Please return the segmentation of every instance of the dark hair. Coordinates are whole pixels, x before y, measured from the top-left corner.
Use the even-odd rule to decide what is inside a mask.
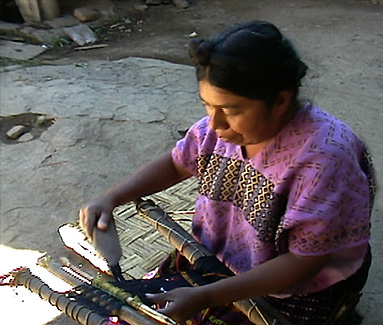
[[[247,98],[264,100],[269,107],[273,106],[277,100],[279,93],[283,90],[295,90],[297,94],[302,79],[305,75],[307,70],[306,64],[302,62],[292,44],[273,24],[263,21],[255,21],[247,23],[235,25],[216,37],[208,41],[196,38],[191,41],[189,47],[189,54],[196,68],[198,81],[205,80],[215,86]]]

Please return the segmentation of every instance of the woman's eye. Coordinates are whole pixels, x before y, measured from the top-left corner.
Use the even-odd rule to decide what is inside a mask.
[[[235,116],[239,114],[240,113],[239,110],[226,108],[223,108],[222,110],[225,115],[228,116]]]

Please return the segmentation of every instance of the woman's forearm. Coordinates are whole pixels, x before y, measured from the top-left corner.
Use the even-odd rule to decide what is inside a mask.
[[[112,188],[99,198],[83,206],[80,210],[79,217],[80,225],[85,231],[88,237],[92,238],[95,226],[103,231],[107,229],[110,221],[113,217],[113,211],[116,206],[124,204],[128,202],[137,200],[141,197],[163,190],[191,176],[187,170],[180,166],[174,163],[170,152],[159,158],[145,165],[124,181],[118,185]]]
[[[117,206],[132,201],[136,200],[141,197],[155,193],[165,189],[177,183],[182,181],[191,176],[186,170],[174,163],[170,152],[166,154],[140,168],[133,174],[124,181],[106,192],[104,196],[106,196]]]
[[[329,256],[301,256],[291,253],[287,253],[268,261],[245,273],[219,281],[201,288],[201,293],[206,299],[205,306],[213,306],[224,305],[235,301],[257,297],[280,292],[282,290],[296,285],[318,273],[323,267]]]

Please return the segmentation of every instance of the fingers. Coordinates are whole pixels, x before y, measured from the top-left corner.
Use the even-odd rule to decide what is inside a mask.
[[[80,227],[84,230],[88,238],[93,239],[93,231],[96,225],[96,223],[99,218],[99,214],[96,209],[93,208],[89,206],[85,206],[80,209],[79,216]],[[107,225],[105,228],[106,229]]]
[[[168,316],[170,316],[174,315],[174,304],[172,300],[170,300],[170,299],[166,293],[161,293],[159,294],[146,294],[146,297],[154,303],[160,306],[165,306],[162,308],[158,308],[157,311]]]
[[[97,224],[97,228],[101,230],[106,231],[108,227],[109,222],[111,218],[110,217],[110,213],[106,213],[105,211],[102,211],[99,219],[98,220]]]
[[[160,312],[167,315],[171,315],[171,311],[170,309],[170,314],[168,309],[172,301],[168,294],[167,293],[151,294],[147,293],[149,294],[146,294],[146,297],[154,303],[160,306],[165,306],[162,308],[157,310]]]
[[[148,293],[147,292],[146,297],[154,303],[159,304],[163,304],[167,302],[168,301],[167,296],[167,294],[166,293],[152,294]]]
[[[165,307],[157,309],[157,311],[170,317],[179,323],[183,323],[186,319],[183,307],[176,303],[177,297],[173,297],[174,290],[169,292],[157,294],[146,294],[146,297],[152,301],[152,302]]]
[[[88,238],[93,239],[94,228],[96,227],[102,231],[106,231],[108,227],[109,222],[113,217],[113,212],[114,206],[106,199],[102,198],[86,205],[80,209],[79,214],[79,220],[81,228],[84,230]]]
[[[81,208],[79,212],[79,220],[80,226],[88,235],[87,226],[89,221],[88,220],[88,214],[86,210],[87,210],[87,206],[86,208],[85,206]]]
[[[85,219],[84,213],[82,207],[79,212],[79,223],[81,228],[84,229],[85,223],[84,217]]]
[[[179,317],[177,317],[177,308],[175,303],[170,301],[167,301],[164,307],[157,310],[159,312],[166,315],[171,317],[175,319],[173,320],[180,321],[181,321]]]
[[[87,236],[87,237],[92,239],[92,235],[94,226],[94,221],[91,221],[92,218],[90,216],[91,214],[87,206],[80,208],[79,217],[80,227],[84,230]]]

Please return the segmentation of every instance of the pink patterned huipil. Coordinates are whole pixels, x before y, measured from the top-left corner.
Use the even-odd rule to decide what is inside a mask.
[[[371,163],[366,148],[363,143],[346,124],[311,104],[306,104],[288,125],[281,130],[262,152],[250,159],[244,158],[241,147],[221,140],[209,126],[209,117],[203,118],[192,127],[184,138],[178,142],[172,153],[174,161],[186,168],[199,179],[199,192],[193,224],[193,235],[235,273],[242,273],[264,262],[288,251],[305,256],[332,254],[329,262],[316,277],[276,295],[281,297],[291,294],[317,292],[350,276],[361,266],[370,236],[370,217],[374,188]]]

